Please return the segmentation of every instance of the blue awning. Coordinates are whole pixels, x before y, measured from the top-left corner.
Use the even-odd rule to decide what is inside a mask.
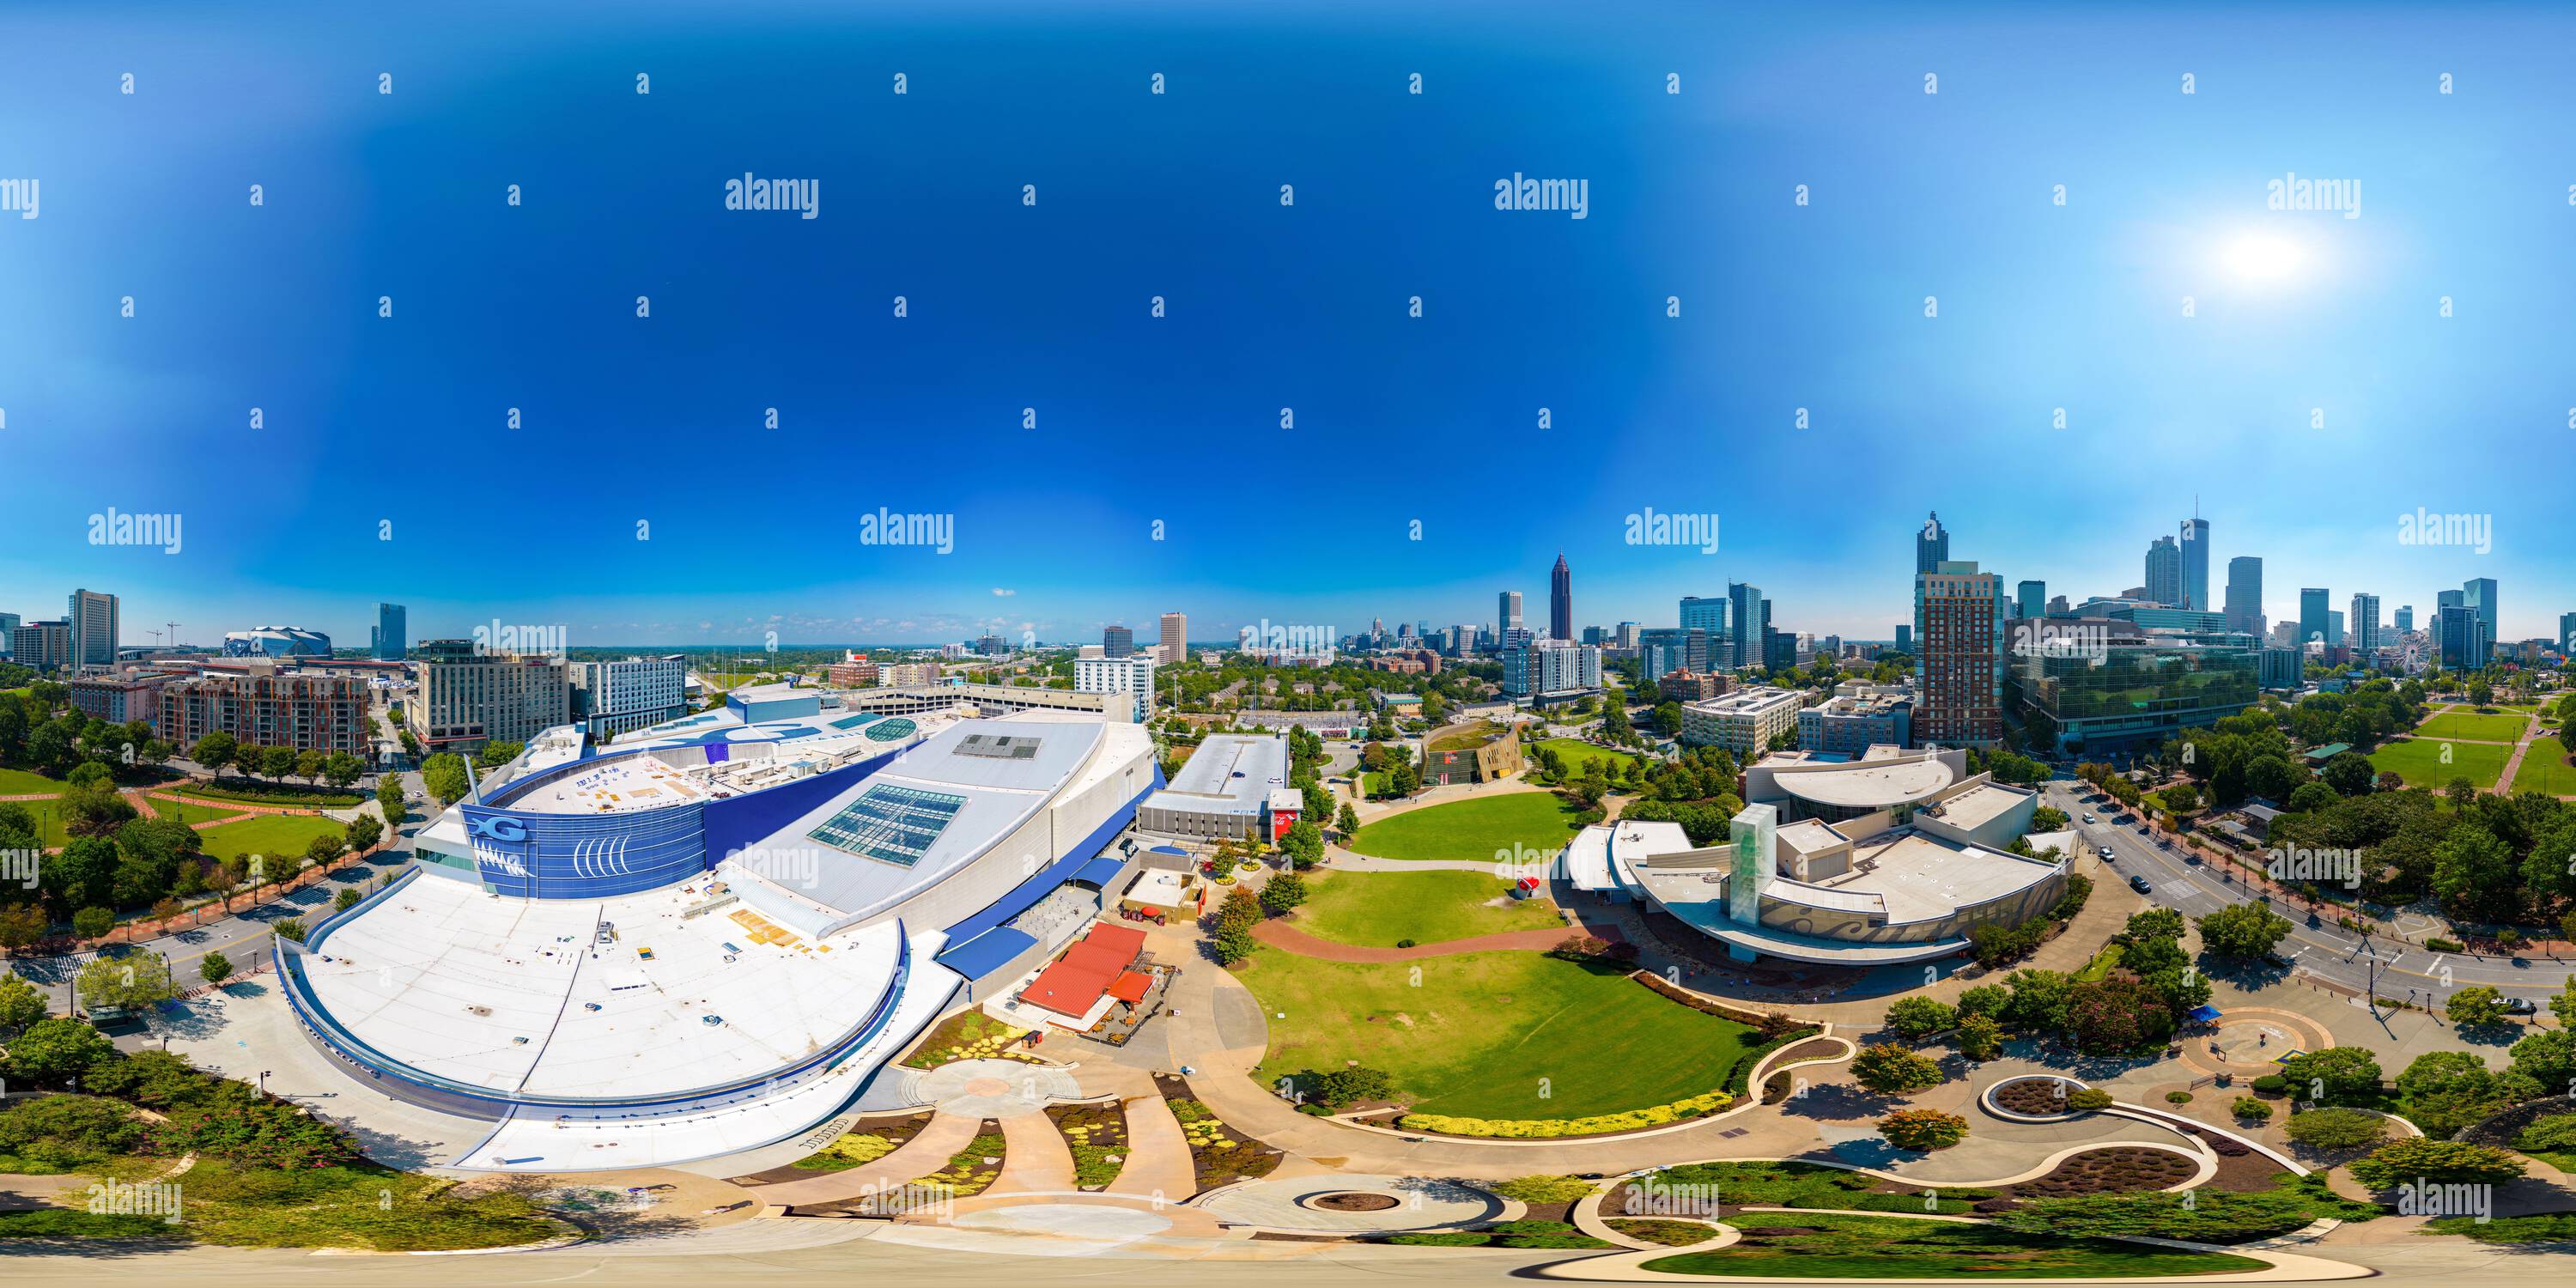
[[[1115,880],[1125,863],[1119,856],[1103,855],[1086,862],[1070,880],[1087,885],[1096,890],[1105,891],[1109,883]]]
[[[2195,1008],[2188,1013],[2188,1018],[2196,1022],[2206,1023],[2214,1021],[2221,1017],[2222,1012],[2213,1006],[2204,1004]]]
[[[979,980],[1001,968],[1037,942],[1032,936],[1014,928],[1004,926],[994,928],[964,943],[950,946],[936,957],[937,963],[967,978]]]

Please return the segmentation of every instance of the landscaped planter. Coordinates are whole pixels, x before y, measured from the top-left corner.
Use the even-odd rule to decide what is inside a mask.
[[[2081,1080],[2055,1075],[2035,1074],[2020,1076],[1994,1084],[1979,1095],[1981,1105],[1996,1116],[2013,1121],[2038,1122],[2066,1120],[2090,1111],[2074,1109],[2067,1101],[2074,1093],[2088,1088]]]

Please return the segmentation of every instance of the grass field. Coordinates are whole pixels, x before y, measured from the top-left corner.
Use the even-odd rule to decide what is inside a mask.
[[[167,789],[170,793],[192,799],[303,808],[349,808],[362,804],[368,797],[324,787],[310,789],[287,784],[236,785],[231,781],[215,785],[194,784]]]
[[[1417,1112],[1489,1118],[1571,1118],[1648,1107],[1722,1088],[1743,1053],[1760,1042],[1748,1027],[1671,1002],[1610,967],[1575,963],[1533,952],[1473,953],[1414,962],[1355,964],[1326,962],[1264,947],[1242,974],[1269,1016],[1269,1049],[1255,1076],[1266,1083],[1302,1072],[1341,1068],[1347,1059],[1388,1073]]]
[[[1565,738],[1551,738],[1537,745],[1551,750],[1561,757],[1569,775],[1579,774],[1591,762],[1596,760],[1609,762],[1607,768],[1613,772],[1624,771],[1627,764],[1635,761],[1637,757],[1629,753],[1602,748],[1579,739]]]
[[[2386,744],[2368,758],[2377,771],[2398,773],[2408,785],[2439,790],[2455,776],[2466,776],[2482,790],[2494,786],[2512,749],[2506,746],[2480,743],[2443,742],[2422,738]],[[2450,748],[2451,764],[2442,764],[2443,748]]]
[[[11,768],[0,768],[0,796],[12,796],[46,794],[58,794],[67,786],[60,780],[46,777],[30,771]]]
[[[2435,714],[2415,730],[2415,737],[2437,739],[2468,739],[2509,743],[2518,741],[2528,722],[2523,715],[2481,715],[2463,711]]]
[[[235,855],[256,853],[278,858],[302,855],[314,836],[342,834],[342,825],[326,818],[296,815],[259,815],[200,832],[206,855],[220,859]]]
[[[1574,834],[1573,815],[1554,793],[1529,792],[1436,804],[1362,826],[1346,847],[1364,855],[1401,860],[1494,860],[1497,854],[1523,846],[1551,856]]]
[[[2016,1233],[1988,1225],[1847,1214],[1763,1213],[1744,1218],[1742,1225],[1801,1233],[1751,1236],[1717,1251],[1684,1253],[1645,1262],[1646,1270],[1685,1274],[1849,1279],[2119,1277],[2220,1275],[2262,1270],[2267,1263],[2232,1254],[2195,1252],[2107,1240],[2053,1238]]]
[[[28,800],[24,801],[5,802],[7,806],[25,810],[33,819],[42,846],[50,848],[65,846],[68,838],[63,826],[58,802],[51,800]]]
[[[2535,791],[2555,796],[2576,796],[2576,769],[2569,765],[2567,744],[2559,737],[2536,738],[2527,749],[2512,786],[2514,792]]]
[[[194,802],[183,803],[166,800],[155,800],[151,802],[159,817],[190,824],[237,819],[248,816],[248,811],[210,803]]]
[[[1563,925],[1554,905],[1545,899],[1509,900],[1506,883],[1495,877],[1466,871],[1438,870],[1413,873],[1332,872],[1312,882],[1310,897],[1295,915],[1294,926],[1317,937],[1360,946],[1393,947],[1405,940],[1428,944],[1489,934],[1557,927]],[[1486,906],[1493,900],[1503,900],[1503,906]]]

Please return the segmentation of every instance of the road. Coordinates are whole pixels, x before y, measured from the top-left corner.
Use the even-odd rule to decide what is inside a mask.
[[[2291,919],[2294,929],[2276,950],[2310,973],[2359,992],[2377,981],[2377,996],[2437,1003],[2459,988],[2484,984],[2543,1005],[2560,990],[2576,964],[2541,958],[2502,958],[2440,953],[2384,935],[2363,936],[2344,931],[2326,915],[2309,925],[2307,909],[2296,904],[2276,904],[2276,910]],[[2182,848],[2161,849],[2131,811],[2129,825],[2116,824],[2105,803],[2088,803],[2081,798],[2086,785],[2072,779],[2046,783],[2045,802],[2068,813],[2083,844],[2091,851],[2108,844],[2115,856],[2110,865],[2124,879],[2142,875],[2151,883],[2151,901],[2195,918],[2253,898],[2244,885],[2228,879],[2228,865],[2188,862]],[[2081,820],[2088,811],[2101,821],[2087,825]]]

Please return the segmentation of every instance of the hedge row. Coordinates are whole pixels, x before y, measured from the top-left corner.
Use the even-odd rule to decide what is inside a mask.
[[[1409,1113],[1399,1121],[1404,1128],[1463,1136],[1510,1138],[1543,1138],[1598,1135],[1660,1126],[1711,1113],[1730,1104],[1735,1097],[1724,1091],[1712,1091],[1671,1103],[1618,1113],[1570,1119],[1498,1120]]]
[[[1749,1091],[1751,1074],[1764,1058],[1783,1047],[1818,1036],[1821,1032],[1820,1028],[1808,1027],[1794,1030],[1745,1052],[1731,1071],[1724,1090],[1732,1096],[1742,1096]]]

